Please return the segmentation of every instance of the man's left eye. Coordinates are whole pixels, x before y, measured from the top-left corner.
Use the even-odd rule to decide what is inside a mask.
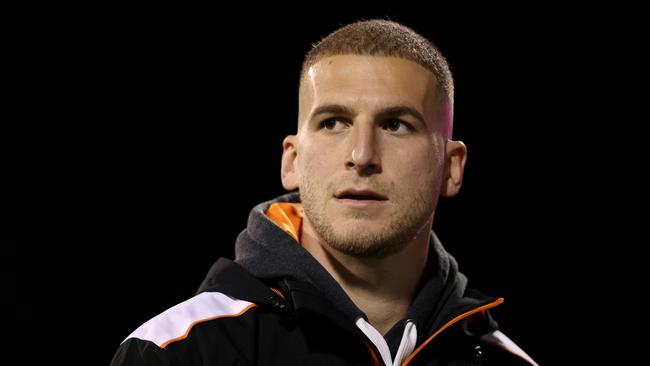
[[[409,126],[401,120],[393,119],[388,121],[384,124],[384,128],[393,132],[408,132],[409,130]]]

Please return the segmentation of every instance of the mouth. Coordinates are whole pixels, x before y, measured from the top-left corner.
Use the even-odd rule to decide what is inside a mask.
[[[385,201],[389,199],[386,196],[374,191],[366,189],[356,189],[352,188],[350,189],[346,189],[335,193],[334,197],[340,200],[368,201]]]

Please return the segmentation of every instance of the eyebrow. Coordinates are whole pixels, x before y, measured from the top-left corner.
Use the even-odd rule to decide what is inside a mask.
[[[425,119],[422,114],[413,108],[406,106],[395,106],[393,107],[389,107],[384,109],[380,111],[379,115],[387,117],[390,116],[394,116],[409,115],[415,118],[421,122],[425,127],[426,125]]]
[[[354,115],[355,113],[353,110],[345,106],[337,104],[329,104],[327,105],[319,106],[312,112],[311,118],[312,118],[320,114],[337,114]]]
[[[426,125],[425,120],[421,113],[411,107],[402,105],[399,105],[386,108],[379,111],[378,115],[382,117],[409,115],[419,120],[424,125]],[[351,116],[357,114],[354,110],[345,106],[337,104],[328,104],[316,108],[311,115],[311,119],[320,114],[339,114]]]

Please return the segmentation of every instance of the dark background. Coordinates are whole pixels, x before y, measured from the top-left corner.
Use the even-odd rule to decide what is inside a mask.
[[[616,69],[626,63],[617,55],[627,48],[634,30],[615,28],[599,16],[521,10],[517,16],[505,15],[504,9],[489,8],[448,12],[443,15],[367,12],[350,15],[290,15],[267,17],[225,13],[213,17],[192,13],[88,10],[83,16],[49,17],[47,9],[27,14],[6,29],[9,90],[5,103],[10,108],[2,128],[3,182],[1,233],[7,338],[12,349],[27,360],[54,359],[68,363],[107,364],[120,342],[140,324],[169,307],[192,296],[212,263],[220,256],[233,257],[233,244],[254,205],[283,193],[279,176],[282,137],[293,132],[296,124],[298,70],[309,45],[349,21],[381,17],[403,22],[436,43],[447,57],[456,80],[455,138],[465,142],[470,151],[463,188],[458,197],[441,200],[434,228],[474,287],[488,294],[505,297],[506,303],[494,311],[504,331],[542,364],[553,364],[575,353],[574,340],[590,332],[578,325],[594,301],[609,287],[608,270],[593,272],[597,259],[606,256],[620,218],[610,210],[617,205],[608,193],[619,181],[611,122],[619,116]]]

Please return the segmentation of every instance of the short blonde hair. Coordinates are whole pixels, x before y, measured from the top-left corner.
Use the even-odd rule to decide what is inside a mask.
[[[301,81],[309,68],[323,58],[330,56],[350,54],[376,56],[393,56],[409,60],[417,63],[429,70],[436,76],[438,90],[446,97],[448,102],[453,106],[453,97],[454,87],[453,78],[448,63],[437,47],[428,40],[410,28],[392,21],[375,19],[377,20],[360,21],[346,25],[331,33],[314,45],[305,57],[302,66],[300,78]]]

